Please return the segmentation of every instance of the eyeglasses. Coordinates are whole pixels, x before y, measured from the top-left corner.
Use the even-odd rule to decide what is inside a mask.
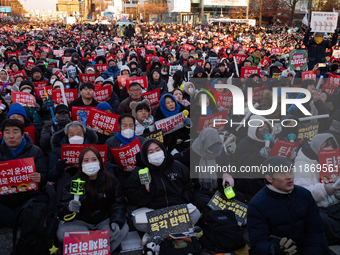
[[[128,90],[131,92],[138,92],[142,90],[140,89],[136,89],[132,90]]]

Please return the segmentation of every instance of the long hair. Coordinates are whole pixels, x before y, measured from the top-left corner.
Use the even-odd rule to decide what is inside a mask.
[[[113,185],[112,180],[104,165],[104,163],[100,154],[98,150],[95,148],[91,146],[92,147],[87,147],[82,150],[79,156],[79,167],[78,174],[81,178],[81,179],[85,181],[85,191],[88,202],[91,206],[95,206],[97,199],[97,195],[95,190],[93,186],[90,181],[89,176],[83,173],[82,168],[82,163],[84,159],[85,153],[92,151],[96,156],[98,160],[100,165],[100,169],[98,173],[103,172],[105,176],[105,180],[102,189],[103,194],[105,194],[107,201],[112,202],[114,201],[114,194],[115,194]]]

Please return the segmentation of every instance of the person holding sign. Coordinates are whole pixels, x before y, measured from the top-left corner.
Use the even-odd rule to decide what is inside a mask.
[[[88,106],[95,107],[100,103],[94,99],[94,92],[95,88],[93,84],[89,82],[85,83],[83,83],[79,86],[80,96],[80,97],[73,101],[69,104],[69,109],[72,113],[72,107],[75,106]]]
[[[188,204],[190,218],[193,224],[197,222],[200,216],[199,210],[191,204],[193,192],[193,187],[190,178],[190,172],[185,166],[177,161],[174,161],[171,155],[169,154],[164,145],[154,138],[145,140],[142,146],[140,154],[142,163],[149,169],[151,180],[148,184],[141,184],[139,173],[140,168],[138,166],[134,169],[125,186],[125,193],[130,204],[135,205],[139,208],[159,209],[181,204]],[[141,215],[146,213],[140,210],[132,213],[134,224],[137,230],[148,233],[151,229],[147,223],[141,223],[139,219]]]
[[[281,168],[287,171],[269,171],[265,176],[267,185],[255,195],[248,206],[247,226],[248,230],[251,249],[248,254],[255,255],[265,254],[278,255],[307,254],[326,254],[324,248],[327,248],[324,239],[324,233],[321,218],[316,204],[310,192],[303,188],[294,184],[294,176],[292,162],[285,158],[279,156],[275,156],[269,158],[263,162],[263,166]]]
[[[33,157],[34,159],[35,168],[36,172],[28,175],[29,180],[38,184],[38,190],[32,190],[28,192],[19,192],[21,193],[5,196],[0,196],[0,226],[6,226],[13,227],[16,213],[26,202],[32,198],[36,198],[41,202],[48,204],[49,198],[47,194],[43,188],[44,188],[47,182],[47,163],[44,154],[40,148],[34,145],[32,140],[28,135],[24,133],[25,126],[22,122],[16,119],[7,119],[1,124],[1,129],[3,136],[0,140],[0,162],[5,161],[21,159]],[[2,174],[2,183],[5,178]]]
[[[112,175],[106,171],[103,161],[98,150],[92,147],[88,147],[83,149],[79,156],[79,163],[80,167],[77,173],[68,183],[63,190],[61,204],[59,207],[59,218],[62,220],[59,225],[57,232],[57,237],[60,243],[63,243],[64,232],[71,231],[110,230],[110,251],[113,252],[119,245],[128,233],[130,229],[126,223],[126,204],[122,187],[117,179]],[[71,192],[71,181],[79,179],[85,181],[85,194],[80,196],[79,201],[75,200],[74,196]],[[76,215],[72,218],[69,218],[71,215]]]
[[[312,195],[319,208],[322,219],[324,223],[326,237],[329,245],[338,243],[340,236],[340,221],[331,216],[334,209],[339,208],[340,204],[340,186],[333,186],[333,183],[321,183],[320,180],[323,172],[323,168],[327,166],[329,172],[332,172],[331,167],[338,167],[337,165],[329,166],[320,165],[319,151],[336,149],[340,147],[332,134],[324,133],[322,134],[318,134],[314,136],[310,144],[307,144],[300,149],[295,160],[295,164],[296,170],[294,183],[308,189]],[[316,171],[317,167],[321,168],[322,171]],[[337,173],[338,169],[334,172]]]

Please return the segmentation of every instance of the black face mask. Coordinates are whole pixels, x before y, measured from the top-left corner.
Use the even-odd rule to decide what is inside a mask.
[[[268,128],[264,128],[264,129],[258,131],[257,133],[257,137],[260,139],[264,139],[264,135],[268,133],[269,133],[269,129]]]
[[[67,125],[70,121],[69,116],[62,114],[58,114],[60,115],[56,115],[56,121],[58,124],[58,126],[63,126],[63,127]]]

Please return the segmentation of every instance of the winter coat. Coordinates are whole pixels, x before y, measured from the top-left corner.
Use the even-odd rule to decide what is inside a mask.
[[[68,104],[70,112],[72,112],[72,107],[75,106],[86,106],[95,107],[100,103],[93,98],[91,104],[89,105],[85,105],[83,101],[81,96],[79,97],[75,100]]]
[[[40,146],[46,155],[49,155],[51,151],[51,138],[53,134],[57,131],[61,130],[65,127],[63,126],[57,126],[57,130],[54,130],[53,123],[53,121],[51,120],[49,121],[45,121],[44,124],[43,128],[40,134]]]
[[[132,101],[131,97],[129,95],[129,97],[125,99],[120,103],[118,107],[117,114],[121,115],[125,113],[129,113],[130,114],[132,113],[132,109],[130,108],[130,104]],[[145,98],[141,97],[142,98],[138,101],[141,101]]]
[[[162,76],[160,71],[161,70],[155,69],[153,70],[152,70],[150,75],[150,79],[148,83],[148,91],[150,91],[154,90],[158,88],[160,88],[160,98],[163,94],[168,93],[168,87],[166,82],[161,78]],[[158,72],[160,76],[159,80],[158,81],[154,81],[152,77],[154,72]]]
[[[112,78],[115,79],[120,75],[120,70],[116,64],[113,68],[111,68],[109,67],[109,63],[107,69],[103,72],[102,76],[105,80],[106,79],[110,77],[114,77]]]
[[[136,135],[143,135],[144,132],[146,132],[146,129],[144,125],[137,120],[135,120],[135,131]],[[151,115],[148,119],[149,125],[148,123],[148,128],[149,132],[157,131],[156,130],[154,123],[154,117]]]
[[[252,67],[257,67],[261,59],[260,57],[256,57],[254,54],[254,51],[249,58],[247,60],[251,61],[252,65]]]
[[[112,92],[111,96],[109,100],[106,102],[111,106],[112,110],[112,113],[115,113],[116,115],[120,102],[119,98],[115,92]]]

